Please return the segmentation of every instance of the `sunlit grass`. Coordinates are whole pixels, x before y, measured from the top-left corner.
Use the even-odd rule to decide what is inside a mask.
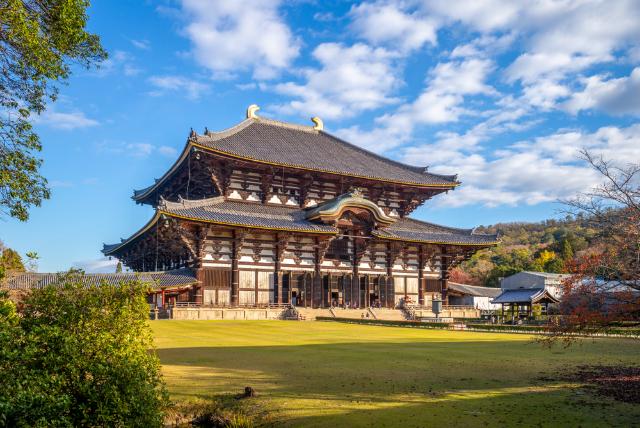
[[[487,426],[631,426],[640,419],[640,407],[592,396],[577,385],[559,380],[558,373],[565,373],[582,364],[640,364],[640,341],[604,339],[584,341],[568,349],[561,348],[545,349],[524,335],[458,332],[355,325],[324,322],[246,321],[158,321],[152,323],[165,377],[174,400],[185,401],[206,399],[223,394],[237,394],[250,385],[260,394],[254,401],[263,409],[267,409],[269,421],[288,426]]]

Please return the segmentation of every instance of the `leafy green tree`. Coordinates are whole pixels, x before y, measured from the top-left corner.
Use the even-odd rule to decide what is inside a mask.
[[[18,252],[12,249],[3,246],[0,256],[0,279],[4,278],[7,275],[12,272],[25,272],[25,267],[21,257]]]
[[[544,266],[544,272],[555,273],[563,273],[565,270],[565,265],[562,259],[558,258],[556,258],[549,260]]]
[[[121,262],[119,261],[116,266],[116,268],[115,272],[117,273],[121,273],[123,271],[123,267]]]
[[[18,318],[5,296],[0,296],[0,415],[0,426],[32,427],[57,426],[162,426],[167,394],[160,375],[159,359],[152,351],[153,343],[148,320],[148,306],[145,299],[147,288],[137,281],[124,282],[118,285],[103,284],[99,286],[86,287],[82,274],[70,273],[60,278],[60,283],[35,290],[26,298]]]
[[[48,199],[50,195],[46,180],[39,172],[42,161],[36,155],[41,149],[41,143],[31,124],[31,114],[40,114],[45,110],[47,102],[56,100],[57,90],[54,82],[64,81],[70,76],[72,63],[89,67],[105,59],[106,53],[101,46],[98,36],[85,32],[87,17],[86,10],[90,3],[86,0],[1,0],[0,5],[0,212],[24,221],[28,220],[28,211],[31,206],[39,206],[43,199]]]
[[[568,239],[564,239],[562,243],[561,253],[562,255],[562,259],[565,261],[569,261],[573,259],[574,255],[573,249],[571,243]]]

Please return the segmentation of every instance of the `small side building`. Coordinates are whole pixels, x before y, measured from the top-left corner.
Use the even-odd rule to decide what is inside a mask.
[[[542,314],[547,314],[549,305],[558,303],[562,296],[562,282],[571,275],[565,274],[558,274],[541,272],[523,271],[505,278],[501,282],[501,293],[497,297],[493,299],[492,303],[501,306],[503,315],[510,314],[512,318],[528,318],[532,316],[534,305],[541,305],[542,309]]]
[[[492,300],[496,297],[501,294],[501,289],[490,287],[483,287],[457,283],[449,282],[449,301],[450,305],[461,306],[472,306],[477,309],[484,310],[497,310],[501,309],[501,304],[492,304]]]

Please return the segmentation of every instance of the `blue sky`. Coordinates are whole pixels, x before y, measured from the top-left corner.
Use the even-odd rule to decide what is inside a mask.
[[[220,130],[243,120],[247,105],[260,104],[262,116],[309,124],[311,115],[323,118],[326,130],[373,151],[411,164],[428,165],[433,172],[458,173],[463,185],[451,193],[437,197],[413,213],[416,218],[462,227],[509,221],[535,221],[559,215],[557,201],[595,186],[599,180],[577,157],[581,147],[621,163],[639,161],[640,152],[640,1],[373,1],[369,2],[185,0],[181,1],[93,2],[88,29],[100,35],[111,57],[97,70],[77,70],[61,91],[61,98],[36,120],[43,144],[44,173],[52,187],[52,199],[32,211],[30,221],[0,220],[0,240],[21,252],[37,251],[40,255],[39,271],[56,271],[79,265],[89,271],[112,270],[114,261],[103,260],[99,251],[103,242],[112,243],[135,232],[153,214],[150,207],[137,205],[130,199],[133,189],[147,186],[171,165],[184,144],[190,128]]]

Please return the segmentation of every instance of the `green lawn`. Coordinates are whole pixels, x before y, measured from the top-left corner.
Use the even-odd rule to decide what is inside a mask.
[[[221,394],[240,393],[245,386],[253,386],[260,396],[255,399],[262,409],[268,409],[268,420],[284,426],[351,427],[368,426],[404,427],[499,426],[640,426],[640,406],[618,402],[593,395],[577,385],[560,380],[548,380],[581,364],[616,364],[637,365],[640,361],[640,341],[617,339],[586,340],[569,348],[544,349],[525,335],[457,332],[344,324],[328,322],[263,321],[157,321],[152,323],[163,371],[174,401],[187,401],[210,398]]]

